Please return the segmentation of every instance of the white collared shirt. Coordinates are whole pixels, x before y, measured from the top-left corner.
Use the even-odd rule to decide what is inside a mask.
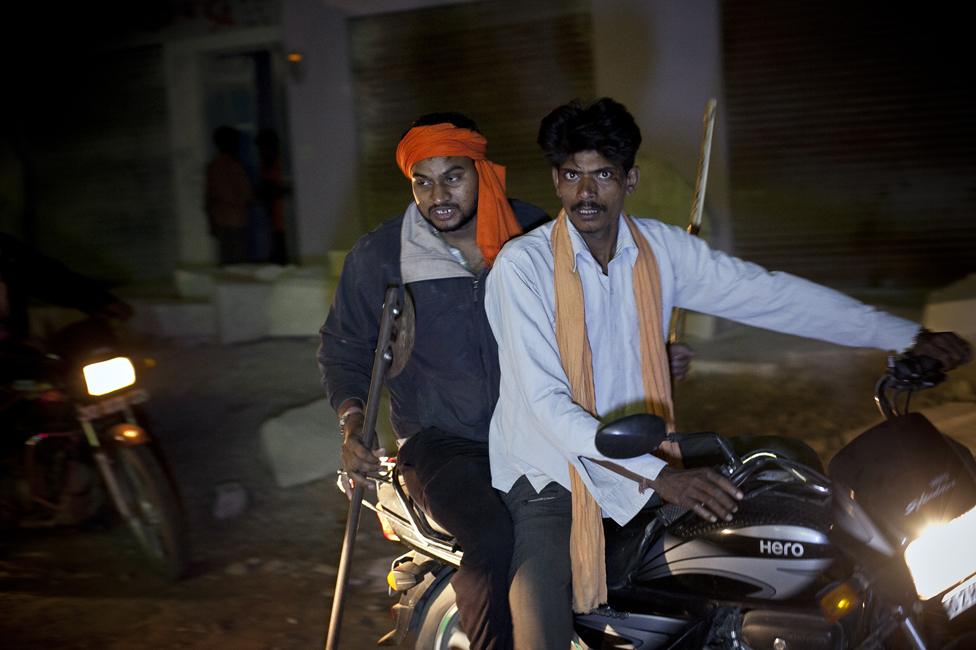
[[[494,488],[506,491],[524,474],[538,492],[553,480],[570,490],[568,463],[574,465],[605,514],[623,526],[643,507],[652,492],[639,493],[636,483],[582,458],[607,459],[596,451],[593,438],[600,422],[573,401],[556,344],[552,249],[550,244],[551,222],[507,243],[495,261],[487,280],[486,311],[498,345],[501,375],[500,396],[491,422],[489,450]],[[648,219],[634,219],[639,231],[645,236],[655,255],[660,273],[662,304],[662,331],[667,332],[672,308],[677,306],[768,329],[851,346],[903,350],[910,346],[919,328],[918,324],[880,311],[837,292],[786,273],[773,272],[709,248],[703,241],[676,227]],[[643,410],[644,393],[632,272],[637,250],[628,226],[620,220],[615,252],[605,275],[570,221],[568,229],[583,290],[587,333],[592,353],[596,407],[602,422]],[[642,476],[655,479],[665,462],[651,456],[615,462]]]

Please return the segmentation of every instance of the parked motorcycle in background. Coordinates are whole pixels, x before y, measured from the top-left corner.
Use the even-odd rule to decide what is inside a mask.
[[[891,359],[876,389],[876,400],[886,420],[860,435],[832,458],[827,474],[771,446],[737,454],[728,440],[714,433],[674,434],[687,464],[716,465],[745,495],[732,522],[709,523],[683,508],[668,504],[646,508],[624,527],[606,521],[609,604],[592,613],[575,617],[576,648],[701,648],[790,650],[901,647],[917,648],[976,648],[976,473],[970,451],[940,432],[920,414],[906,413],[911,394],[938,384],[945,376],[924,357]],[[467,639],[461,630],[450,580],[462,556],[451,535],[416,507],[399,476],[395,458],[387,458],[375,478],[375,501],[364,503],[377,514],[385,537],[409,548],[393,562],[387,579],[390,595],[399,599],[392,609],[396,627],[378,642],[382,645],[405,645],[425,650],[467,649]],[[611,458],[635,457],[656,448],[665,437],[663,421],[651,415],[637,415],[608,424],[597,433],[597,448]],[[337,486],[345,492],[346,478],[341,470]]]
[[[139,384],[133,359],[122,352],[106,321],[90,318],[68,326],[51,338],[46,349],[38,352],[35,359],[20,363],[28,375],[13,381],[0,391],[0,445],[4,469],[0,494],[0,525],[34,526],[75,525],[105,515],[106,508],[113,508],[122,518],[155,570],[174,580],[184,573],[187,560],[180,503],[157,446],[153,442],[140,409],[150,396]]]
[[[133,360],[123,352],[109,321],[128,319],[133,309],[96,281],[75,272],[9,234],[0,232],[0,527],[76,524],[104,515],[109,503],[121,515],[151,562],[163,574],[175,579],[184,573],[187,556],[176,489],[147,430],[140,408],[149,396],[139,385]],[[39,340],[31,329],[30,305],[35,301],[77,310],[89,316]]]

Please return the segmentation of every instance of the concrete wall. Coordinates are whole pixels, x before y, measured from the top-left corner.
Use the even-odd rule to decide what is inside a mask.
[[[723,106],[720,4],[719,0],[592,0],[595,77],[598,94],[610,96],[625,104],[635,116],[643,134],[642,154],[673,168],[692,187],[694,183],[701,137],[701,118],[707,98],[714,97],[719,100],[705,206],[710,219],[704,226],[703,235],[719,248],[728,249],[732,243],[729,206],[727,128]],[[640,183],[653,191],[654,178],[644,174]]]
[[[287,89],[289,125],[291,139],[294,191],[294,211],[299,260],[304,264],[321,262],[325,259],[345,221],[355,214],[355,190],[357,161],[356,124],[345,15],[338,10],[325,6],[320,0],[285,0],[283,21],[283,46],[285,52],[300,52],[303,58],[299,65],[291,64]]]

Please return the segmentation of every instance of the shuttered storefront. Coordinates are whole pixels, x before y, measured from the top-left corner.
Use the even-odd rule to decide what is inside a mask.
[[[538,204],[551,213],[557,208],[549,171],[535,142],[539,121],[550,109],[572,98],[593,96],[593,74],[589,1],[537,0],[530,2],[480,2],[351,19],[351,38],[360,148],[361,225],[369,228],[402,211],[410,199],[408,184],[395,165],[394,152],[398,140],[414,118],[427,112],[458,111],[473,117],[489,141],[489,157],[508,167],[509,195]]]
[[[785,2],[778,0],[728,0],[722,4],[724,68],[730,150],[731,202],[736,253],[772,268],[791,271],[832,285],[851,288],[937,286],[976,269],[976,127],[968,27],[959,10],[932,12],[918,5],[911,10],[883,3]]]
[[[46,84],[46,94],[30,100],[31,113],[25,115],[27,146],[31,152],[36,198],[35,245],[81,273],[112,281],[152,281],[168,277],[174,265],[177,233],[172,210],[172,188],[167,109],[161,45],[148,45],[81,55],[58,76],[51,74],[37,81]]]

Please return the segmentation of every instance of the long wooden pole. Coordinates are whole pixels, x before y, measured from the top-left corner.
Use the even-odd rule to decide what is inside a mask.
[[[375,427],[379,409],[381,391],[388,370],[393,360],[392,343],[395,319],[400,315],[399,289],[392,285],[386,291],[373,363],[370,383],[366,405],[362,438],[363,445],[368,449],[373,449],[375,438]],[[346,590],[351,559],[353,553],[360,515],[365,486],[360,482],[356,482],[352,492],[337,576],[326,643],[325,650],[337,650],[339,646],[339,639]]]
[[[708,177],[709,166],[717,103],[716,98],[710,98],[706,104],[703,120],[703,129],[697,169],[695,186],[687,232],[696,236],[700,233],[704,206],[704,200]],[[674,308],[672,315],[669,336],[669,342],[674,343],[682,339],[686,312],[682,309]]]

